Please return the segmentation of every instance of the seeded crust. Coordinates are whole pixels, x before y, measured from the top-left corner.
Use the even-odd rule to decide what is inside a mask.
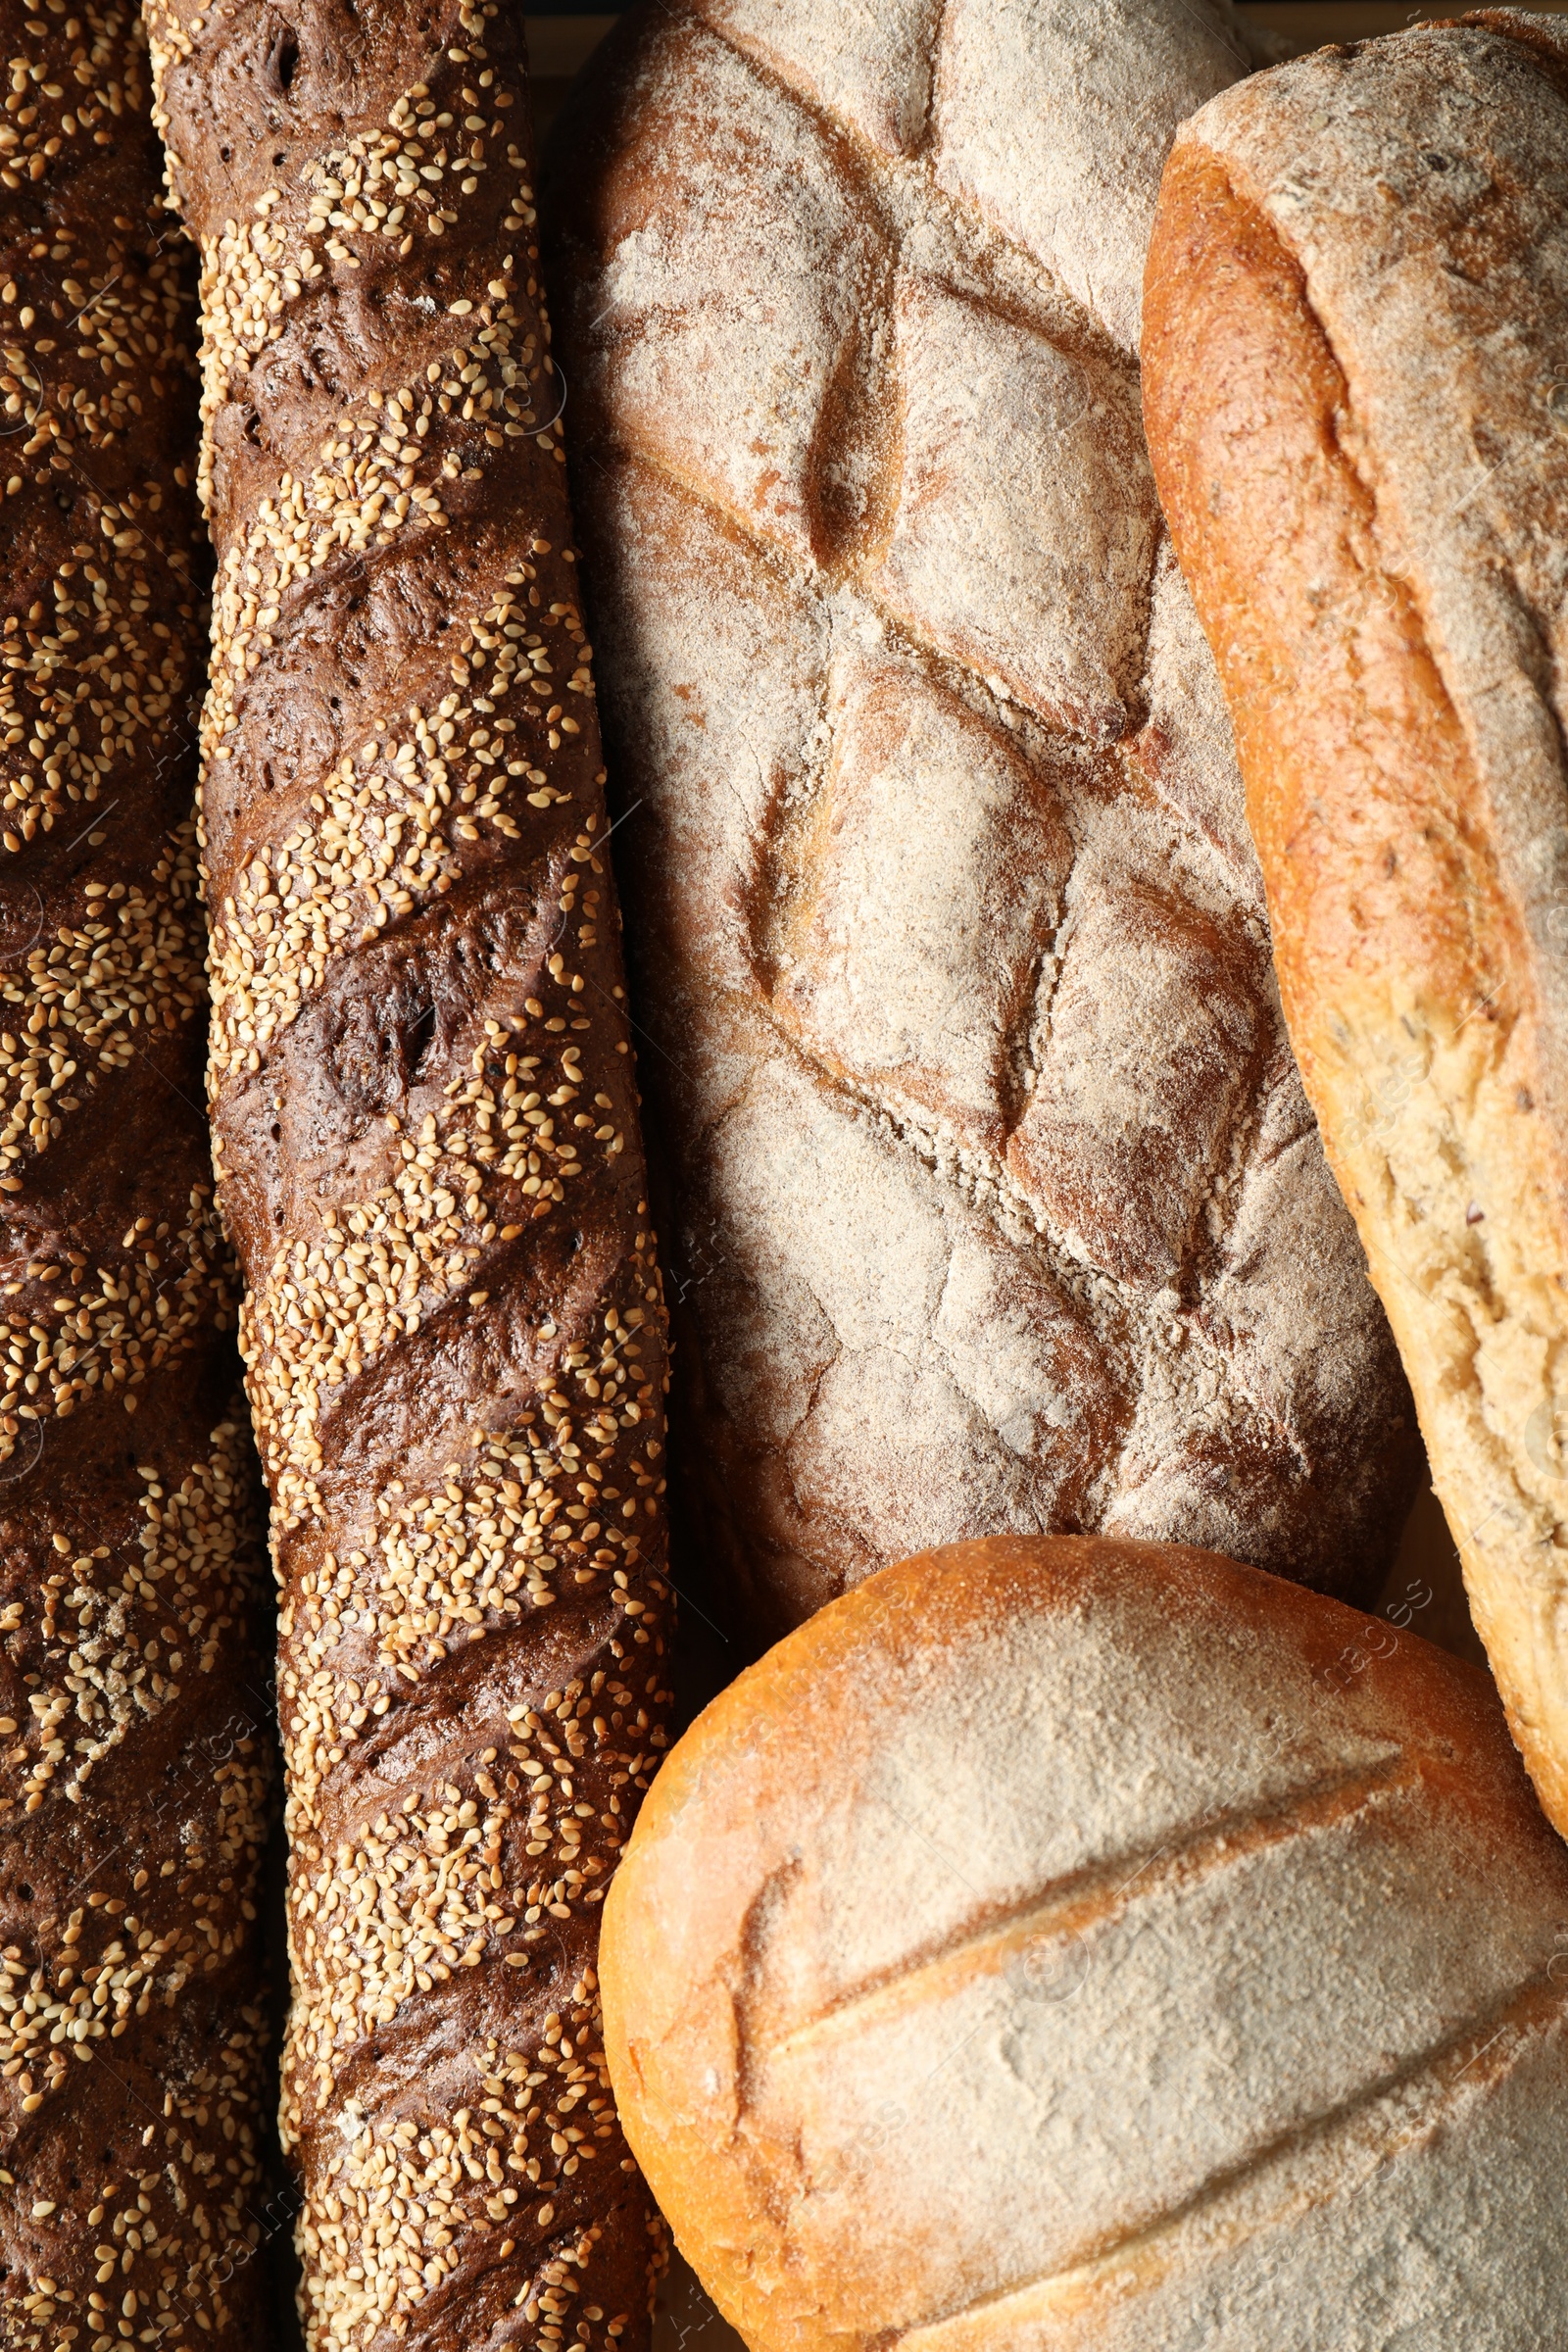
[[[1146,376],[1152,444],[1165,508],[1229,693],[1275,927],[1282,994],[1305,1080],[1412,1379],[1438,1489],[1458,1543],[1475,1620],[1544,1804],[1568,1833],[1568,1516],[1564,1503],[1565,1191],[1568,1187],[1568,768],[1563,760],[1562,567],[1568,541],[1568,447],[1559,414],[1560,331],[1567,291],[1568,54],[1559,21],[1501,12],[1302,60],[1195,119],[1172,157],[1150,265]]]
[[[624,2117],[684,2255],[754,2352],[1533,2352],[1558,2338],[1568,2282],[1568,2185],[1558,2157],[1568,2093],[1568,1857],[1535,1802],[1488,1676],[1383,1623],[1208,1553],[1098,1539],[1001,1540],[936,1551],[886,1570],[817,1615],[729,1687],[677,1744],[653,1789],[608,1902],[603,1952],[608,2049]]]
[[[281,2122],[302,2184],[303,2319],[314,2347],[603,2346],[643,2340],[660,2228],[612,2113],[598,2023],[597,1906],[664,1736],[663,1314],[645,1190],[593,695],[536,258],[521,17],[461,0],[430,10],[323,1],[284,20],[256,5],[156,7],[149,21],[173,188],[203,256],[205,486],[218,560],[212,681],[203,719],[205,861],[213,923],[212,1101],[220,1193],[249,1286],[241,1332],[281,1583],[279,1696],[286,1764],[292,2000]]]
[[[264,2322],[259,2133],[266,2054],[255,1895],[273,1793],[259,1488],[233,1354],[237,1285],[217,1226],[200,1088],[206,1003],[192,803],[206,620],[205,566],[196,495],[195,286],[162,204],[145,40],[133,11],[4,3],[8,91],[0,121],[0,2339],[10,2352],[98,2352],[154,2336],[166,2352],[251,2352]]]
[[[672,1262],[684,1507],[719,1606],[765,1642],[873,1569],[933,1542],[995,1532],[1090,1529],[1200,1543],[1347,1594],[1374,1584],[1407,1507],[1418,1453],[1407,1392],[1290,1057],[1274,989],[1264,909],[1219,685],[1161,527],[1142,436],[1135,358],[1143,248],[1167,143],[1182,116],[1248,68],[1229,11],[1158,0],[1075,0],[676,1],[628,11],[557,124],[546,207],[610,736],[627,818],[617,839]]]

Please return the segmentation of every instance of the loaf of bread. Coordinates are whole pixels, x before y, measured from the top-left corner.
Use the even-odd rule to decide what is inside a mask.
[[[635,2346],[644,2336],[660,2226],[613,2119],[598,2023],[597,1906],[664,1733],[663,1313],[647,1208],[593,695],[536,263],[522,18],[492,0],[313,0],[283,20],[243,0],[167,0],[151,25],[174,190],[202,250],[207,496],[219,565],[202,790],[213,940],[212,1093],[221,1200],[243,1261],[248,1384],[273,1502],[290,1861],[291,2007],[281,2117],[302,2185],[303,2314],[313,2347]]]
[[[264,2340],[266,2202],[260,2145],[266,2050],[256,1892],[273,1792],[260,1494],[232,1340],[237,1291],[217,1225],[201,1091],[206,1004],[192,800],[207,613],[197,492],[196,284],[164,209],[145,43],[135,10],[0,2],[8,83],[0,129],[0,2340],[9,2352],[119,2352],[130,2340],[173,2352],[251,2352]]]
[[[670,1754],[608,1900],[603,1954],[608,2051],[626,2128],[686,2257],[754,2352],[848,2352],[897,2342],[920,2352],[1534,2352],[1559,2340],[1568,2294],[1568,1857],[1536,1805],[1488,1678],[1392,1626],[1208,1553],[1109,1539],[1004,1539],[935,1551],[880,1574],[794,1634],[721,1694]]]
[[[1141,258],[1167,142],[1183,115],[1246,69],[1230,11],[1172,0],[951,0],[707,1],[634,8],[590,64],[557,127],[545,215],[609,731],[628,817],[617,837],[670,1245],[690,1546],[735,1612],[769,1636],[920,1544],[1003,1530],[1086,1529],[1202,1542],[1346,1592],[1374,1580],[1409,1500],[1416,1431],[1392,1342],[1323,1158],[1281,1028],[1259,887],[1219,687],[1162,531],[1142,438],[1135,359]]]
[[[1568,556],[1568,458],[1562,331],[1568,293],[1568,43],[1559,21],[1502,13],[1301,60],[1214,104],[1182,133],[1167,176],[1150,268],[1145,354],[1151,439],[1166,512],[1230,697],[1273,917],[1282,993],[1304,1078],[1401,1348],[1472,1600],[1516,1734],[1549,1813],[1568,1832],[1568,763],[1564,760],[1561,578]]]

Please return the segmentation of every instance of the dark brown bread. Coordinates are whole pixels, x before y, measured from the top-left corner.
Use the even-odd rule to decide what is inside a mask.
[[[605,2345],[641,2336],[659,2227],[612,2115],[598,2025],[597,1904],[663,1733],[662,1309],[647,1213],[594,707],[535,256],[521,18],[486,4],[194,8],[178,0],[150,21],[174,187],[203,253],[207,492],[220,570],[203,785],[214,960],[213,1101],[222,1195],[250,1289],[243,1333],[282,1586],[280,1707],[288,1779],[293,1999],[282,2123],[302,2175],[306,2326],[315,2346]]]
[[[215,1219],[200,1082],[205,996],[192,812],[205,613],[196,497],[195,287],[163,209],[145,45],[133,11],[2,3],[9,83],[0,137],[0,1318],[5,1358],[0,1457],[0,2343],[19,2352],[106,2352],[131,2338],[176,2352],[257,2346],[262,2323],[258,2136],[263,2040],[254,1890],[270,1797],[259,1502],[232,1348],[234,1296]]]

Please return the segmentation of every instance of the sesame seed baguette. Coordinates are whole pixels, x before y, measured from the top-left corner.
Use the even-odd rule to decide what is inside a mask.
[[[205,861],[214,921],[211,1086],[221,1197],[249,1286],[242,1332],[282,1592],[279,1690],[287,1777],[293,1989],[281,2120],[302,2180],[303,2314],[313,2346],[599,2345],[641,2338],[661,2229],[615,2123],[602,2052],[595,1962],[600,1900],[663,1733],[662,1308],[647,1208],[596,720],[535,254],[526,73],[520,19],[487,4],[308,6],[284,24],[252,6],[158,5],[149,20],[173,188],[203,256],[205,487],[219,566],[204,755]]]
[[[0,2344],[102,2352],[131,2336],[174,2352],[257,2345],[264,2304],[259,2150],[265,2047],[255,1888],[271,1797],[259,1485],[236,1386],[235,1285],[217,1225],[201,1090],[206,1005],[192,802],[207,606],[196,486],[195,286],[164,210],[145,41],[134,10],[0,1],[9,73],[0,164]]]

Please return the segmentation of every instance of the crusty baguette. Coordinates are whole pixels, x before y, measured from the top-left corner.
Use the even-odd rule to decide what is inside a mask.
[[[1497,15],[1302,60],[1205,109],[1183,133],[1169,167],[1148,273],[1146,409],[1163,503],[1230,698],[1270,903],[1283,999],[1304,1079],[1403,1353],[1474,1607],[1518,1740],[1550,1814],[1568,1832],[1568,773],[1562,748],[1561,572],[1568,556],[1568,437],[1560,417],[1568,296],[1568,48],[1559,20]]]
[[[144,37],[131,6],[66,10],[0,0],[9,87],[0,125],[0,2343],[19,2352],[106,2352],[131,2338],[173,2352],[253,2352],[264,2328],[260,2132],[265,2047],[255,1892],[272,1792],[260,1497],[232,1341],[237,1289],[217,1228],[201,1092],[205,999],[192,798],[207,618],[196,494],[195,285],[164,205]]]
[[[644,1810],[608,1903],[603,1952],[608,2050],[627,2128],[685,2255],[755,2352],[1534,2352],[1560,2340],[1568,2283],[1568,1857],[1535,1803],[1487,1675],[1388,1625],[1208,1553],[1100,1539],[1003,1540],[943,1549],[887,1570],[818,1615],[723,1692],[673,1750]]]
[[[667,1212],[692,1546],[752,1637],[771,1638],[876,1566],[950,1537],[1084,1528],[1202,1543],[1348,1595],[1376,1587],[1406,1510],[1419,1455],[1408,1394],[1284,1041],[1259,885],[1218,681],[1159,523],[1140,427],[1135,358],[1142,251],[1167,143],[1183,114],[1247,70],[1234,16],[1209,0],[645,0],[604,43],[557,124],[546,224],[574,419],[572,446],[614,773],[629,806],[621,866]]]
[[[176,1],[152,15],[159,96],[176,195],[202,250],[207,493],[219,566],[204,768],[205,852],[214,923],[211,1082],[221,1197],[248,1282],[243,1338],[282,1584],[280,1707],[287,1778],[293,1998],[282,2119],[303,2181],[304,2312],[313,2345],[634,2344],[645,2328],[658,2226],[611,2109],[597,2021],[597,1903],[663,1734],[662,1311],[647,1210],[595,715],[534,248],[522,20],[494,1],[316,0],[284,22],[249,0],[205,10]]]

